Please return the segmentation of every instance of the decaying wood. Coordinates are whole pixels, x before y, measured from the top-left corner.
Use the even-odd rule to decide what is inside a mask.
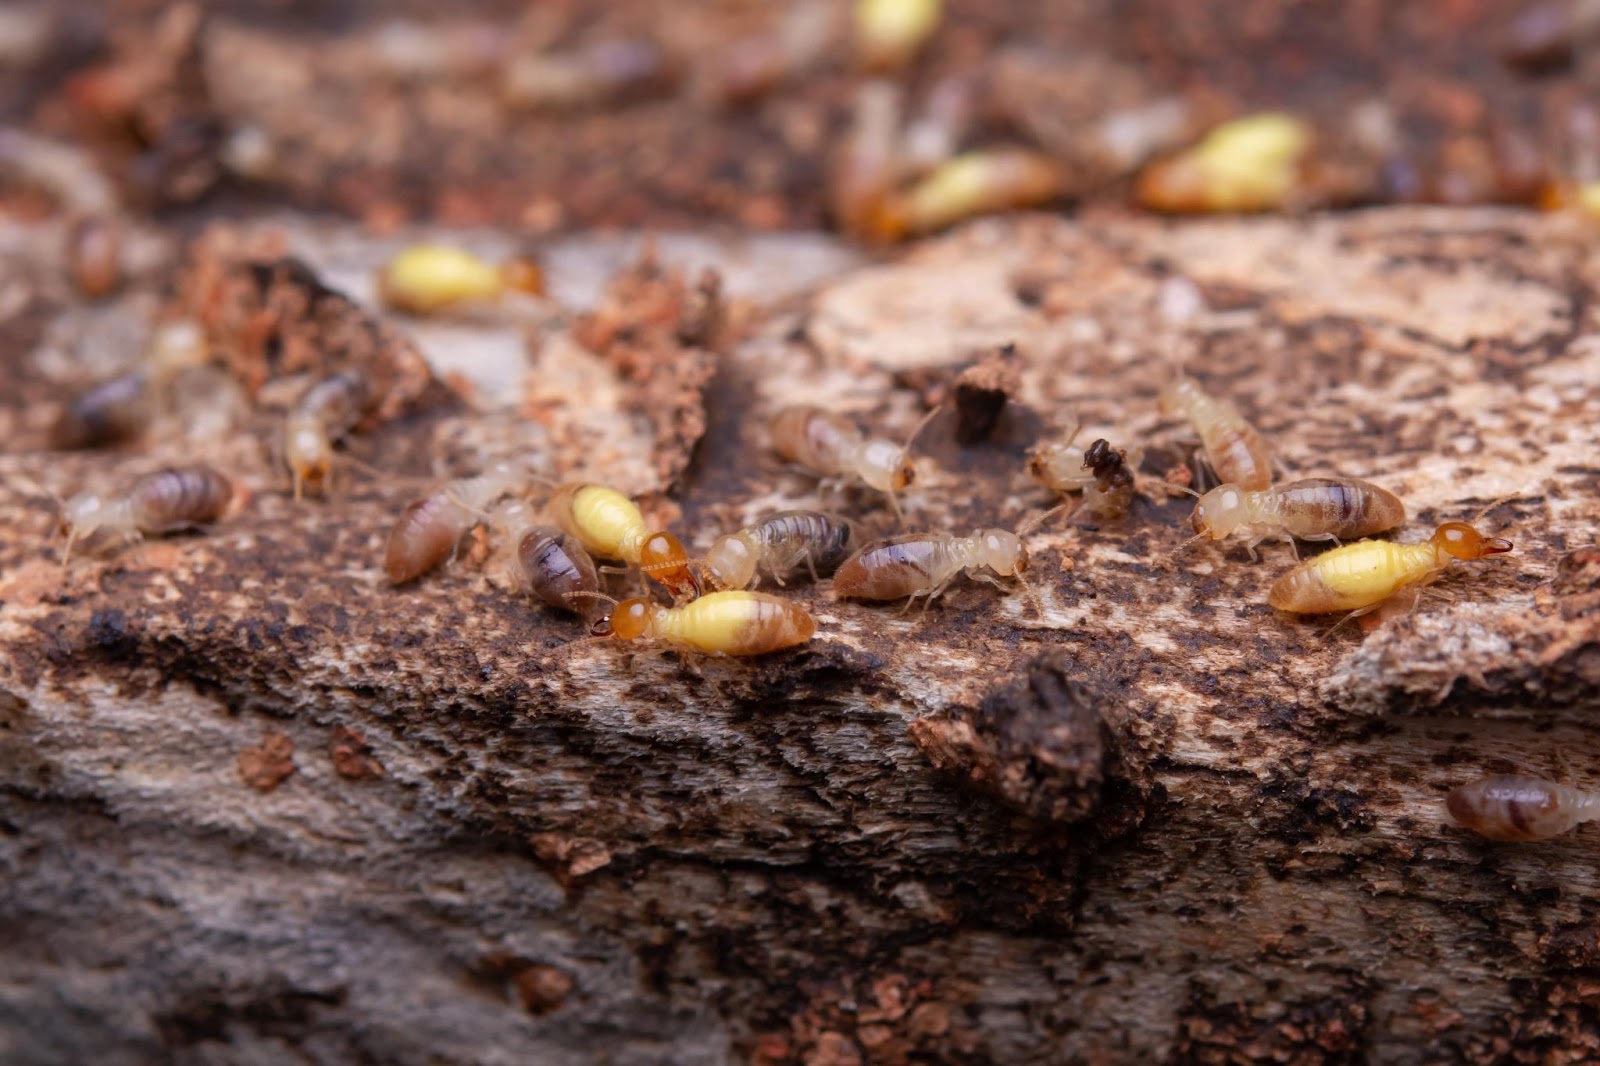
[[[351,478],[331,500],[294,505],[271,455],[272,413],[249,405],[222,438],[195,441],[180,426],[116,453],[31,452],[56,403],[87,382],[62,350],[152,306],[137,285],[107,310],[85,311],[38,269],[3,331],[13,350],[0,481],[0,1054],[9,1062],[537,1062],[1280,1061],[1592,1061],[1600,1052],[1600,861],[1593,827],[1539,846],[1490,845],[1444,823],[1443,794],[1481,772],[1517,768],[1600,784],[1599,341],[1593,235],[1517,214],[1399,210],[1333,219],[1161,224],[1117,218],[984,221],[887,263],[840,270],[802,298],[768,303],[714,365],[675,311],[586,350],[563,317],[461,327],[400,323],[437,366],[481,352],[476,406],[449,402],[374,426],[349,448],[385,475]],[[480,551],[404,590],[380,579],[386,526],[427,479],[530,455],[554,478],[596,476],[637,494],[677,488],[660,510],[697,547],[768,510],[815,503],[814,484],[781,467],[764,446],[763,418],[781,403],[822,402],[891,435],[908,433],[925,411],[905,380],[954,373],[1005,343],[1016,347],[1010,399],[986,438],[963,448],[939,419],[917,440],[923,473],[905,499],[911,528],[1015,527],[1055,502],[1023,475],[1024,448],[1081,417],[1085,439],[1144,444],[1151,476],[1180,464],[1192,443],[1154,404],[1176,361],[1253,418],[1296,474],[1367,477],[1401,494],[1413,514],[1405,539],[1496,502],[1481,521],[1517,542],[1514,555],[1453,569],[1413,610],[1372,631],[1277,616],[1264,601],[1288,549],[1188,548],[1187,499],[1140,499],[1121,525],[1048,524],[1031,537],[1030,597],[959,582],[921,618],[791,588],[821,622],[810,647],[753,661],[685,661],[662,649],[585,640],[580,624],[499,592]],[[60,569],[47,541],[53,496],[200,449],[253,492],[247,508],[207,533],[149,542]],[[290,235],[288,251],[317,269],[335,245],[327,232]],[[646,371],[701,389],[701,410],[637,383]],[[705,427],[687,466],[657,464],[654,447]],[[893,531],[889,513],[867,493],[844,501],[874,534]],[[613,348],[638,342],[659,367]]]

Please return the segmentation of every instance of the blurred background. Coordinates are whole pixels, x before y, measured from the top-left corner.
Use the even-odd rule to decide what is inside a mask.
[[[1390,202],[1511,203],[1582,209],[1586,184],[1600,178],[1600,115],[1595,106],[1600,0],[1061,0],[731,0],[420,3],[223,0],[211,4],[14,0],[0,9],[0,211],[18,219],[120,203],[142,210],[215,212],[284,205],[353,215],[381,232],[418,219],[542,234],[594,227],[684,227],[720,223],[753,230],[834,228],[880,244],[1005,208],[1113,204],[1164,212],[1303,210]]]

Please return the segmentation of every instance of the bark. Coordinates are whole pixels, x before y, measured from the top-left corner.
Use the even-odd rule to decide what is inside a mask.
[[[1600,569],[1594,564],[1600,364],[1591,235],[1517,213],[1396,210],[1337,218],[1160,224],[1114,217],[985,221],[880,265],[840,265],[798,297],[740,288],[740,273],[790,261],[782,241],[722,258],[731,306],[709,286],[620,278],[596,320],[546,308],[453,324],[393,322],[463,394],[362,429],[347,449],[382,475],[350,474],[331,499],[294,504],[273,458],[272,379],[225,428],[182,403],[128,451],[68,455],[29,451],[84,373],[61,353],[147,320],[155,276],[104,308],[72,302],[43,253],[1,249],[0,271],[30,294],[3,327],[13,349],[0,468],[0,1054],[6,1062],[1090,1062],[1589,1061],[1600,1054],[1600,901],[1593,828],[1531,847],[1486,844],[1447,824],[1441,798],[1455,783],[1510,766],[1600,785]],[[900,438],[919,421],[926,392],[1007,343],[1006,404],[986,437],[961,446],[948,410],[919,434],[920,477],[905,498],[910,529],[1015,528],[1055,502],[1023,476],[1025,446],[1082,418],[1083,438],[1144,445],[1146,486],[1184,463],[1189,434],[1157,416],[1154,396],[1177,360],[1252,417],[1295,473],[1368,477],[1407,500],[1410,539],[1512,493],[1481,520],[1517,542],[1512,556],[1453,568],[1410,613],[1368,631],[1276,615],[1265,589],[1293,560],[1284,544],[1187,548],[1189,499],[1154,492],[1116,526],[1051,521],[1029,537],[1031,596],[960,581],[924,615],[832,600],[825,586],[785,589],[817,614],[820,632],[807,648],[751,661],[687,660],[666,649],[586,640],[581,625],[504,593],[496,555],[481,548],[410,587],[387,588],[379,568],[386,527],[435,475],[531,454],[549,477],[613,481],[698,545],[763,511],[813,502],[815,487],[770,456],[762,423],[779,403],[824,402]],[[251,490],[247,504],[213,530],[102,553],[62,575],[47,539],[52,497],[202,452]],[[289,235],[288,250],[359,301],[361,240],[325,227]],[[875,533],[894,529],[881,500],[863,492],[838,503]],[[709,378],[702,315],[726,338]],[[630,292],[663,311],[629,316]]]

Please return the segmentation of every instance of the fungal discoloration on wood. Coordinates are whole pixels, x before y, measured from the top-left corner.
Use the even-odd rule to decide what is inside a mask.
[[[118,1011],[126,997],[53,976],[107,965],[131,977],[163,1017],[240,1018],[289,997],[342,1057],[397,1058],[399,1037],[569,1062],[577,1048],[711,1063],[783,1050],[907,1048],[926,1058],[1329,1056],[1479,1056],[1530,1034],[1554,1048],[1584,1048],[1577,970],[1551,967],[1545,940],[1590,922],[1600,887],[1585,832],[1503,853],[1444,826],[1443,797],[1455,784],[1517,765],[1593,782],[1600,610],[1595,597],[1597,323],[1589,309],[1600,267],[1558,224],[1498,214],[1388,211],[1341,219],[1164,225],[1119,219],[982,221],[895,262],[840,274],[802,302],[759,309],[702,394],[706,435],[681,475],[658,467],[648,441],[675,417],[593,358],[595,404],[553,389],[533,420],[486,398],[372,426],[361,457],[390,466],[313,507],[294,508],[268,448],[274,414],[253,409],[211,458],[253,494],[249,507],[207,535],[171,540],[159,566],[136,550],[83,567],[56,585],[26,579],[43,555],[50,495],[122,460],[102,453],[0,455],[0,587],[28,589],[0,606],[0,818],[0,846],[23,917],[0,962],[28,979],[1,994],[24,1047],[139,1056],[163,1039]],[[765,424],[783,403],[825,402],[902,433],[926,413],[896,376],[1013,339],[1022,358],[1000,434],[969,450],[931,440],[904,501],[911,529],[1015,528],[1056,501],[1026,477],[1019,427],[1077,410],[1089,434],[1146,444],[1146,473],[1175,464],[1183,445],[1155,411],[1170,352],[1256,424],[1296,475],[1367,477],[1407,502],[1406,541],[1514,491],[1479,527],[1517,541],[1517,553],[1434,584],[1413,613],[1363,635],[1274,614],[1264,596],[1287,559],[1247,565],[1208,544],[1168,558],[1189,533],[1190,500],[1136,498],[1121,525],[1040,528],[1027,543],[1042,617],[1023,598],[957,582],[921,619],[831,599],[826,583],[781,590],[818,619],[811,643],[748,662],[683,662],[672,650],[584,640],[582,623],[505,594],[470,562],[398,591],[381,581],[383,532],[432,477],[536,451],[552,480],[599,478],[632,494],[681,485],[645,509],[699,548],[766,513],[819,503],[769,450]],[[271,794],[241,787],[233,760],[270,729],[317,753],[345,726],[381,751],[385,775],[354,787],[319,755]],[[1090,685],[1106,736],[1082,710],[982,714],[984,701],[1045,654]],[[578,988],[544,1021],[462,977],[494,950],[556,968]],[[228,932],[263,950],[234,952],[224,981],[191,915],[271,885],[296,900],[294,930],[255,911]],[[0,418],[25,427],[72,378],[43,354],[11,363]],[[891,972],[926,990],[900,1019],[864,1018],[864,989]],[[27,348],[83,310],[43,300],[3,329]],[[1167,315],[1160,295],[1175,273],[1234,298]],[[1056,277],[1045,308],[1018,301],[1006,281],[1029,264]],[[1460,320],[1385,296],[1384,257],[1410,293],[1436,312],[1493,289]],[[895,533],[892,516],[869,498],[846,497],[865,540]],[[571,338],[547,322],[537,366],[548,371]],[[283,250],[315,262],[320,235],[295,234]],[[157,430],[145,446],[156,464],[177,446]],[[617,1033],[617,1017],[655,1018],[649,1032]],[[136,292],[115,296],[101,314],[132,313]],[[237,1024],[237,1041],[290,1039]],[[62,996],[89,1025],[59,1026]],[[52,944],[50,968],[15,945]]]

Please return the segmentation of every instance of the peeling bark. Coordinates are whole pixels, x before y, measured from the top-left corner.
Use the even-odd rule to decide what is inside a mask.
[[[672,359],[700,365],[701,333],[644,312],[655,286],[613,288],[611,320],[638,324],[585,352],[563,322],[545,322],[507,374],[537,393],[427,409],[364,433],[362,459],[386,471],[326,500],[294,506],[267,447],[278,416],[262,407],[214,441],[186,437],[183,408],[134,452],[0,455],[0,1056],[9,1062],[901,1062],[1590,1061],[1600,1023],[1600,890],[1592,827],[1540,846],[1490,845],[1445,823],[1442,798],[1455,783],[1512,766],[1599,786],[1600,618],[1593,529],[1600,516],[1600,363],[1592,240],[1553,221],[1506,213],[1397,210],[1338,218],[1161,224],[1118,218],[990,220],[756,310],[709,376],[674,377]],[[927,410],[908,382],[1014,343],[1017,374],[995,432],[964,447],[938,418],[918,438],[923,471],[905,500],[911,529],[1015,528],[1055,502],[1023,473],[1025,447],[1078,415],[1089,438],[1145,444],[1148,478],[1181,463],[1193,440],[1154,409],[1173,359],[1251,416],[1297,475],[1359,475],[1400,493],[1413,514],[1406,540],[1512,493],[1480,520],[1517,542],[1513,556],[1452,568],[1410,613],[1370,632],[1274,614],[1264,592],[1292,560],[1285,546],[1186,548],[1188,500],[1140,498],[1121,524],[1045,526],[1028,538],[1038,599],[960,581],[923,616],[833,601],[823,585],[786,588],[820,620],[810,646],[754,661],[687,661],[665,649],[587,640],[579,623],[502,594],[483,551],[401,590],[380,580],[383,533],[423,480],[514,454],[644,494],[679,484],[664,510],[694,548],[766,511],[815,503],[815,487],[769,455],[762,426],[780,403],[824,402],[891,436],[910,432]],[[203,449],[253,494],[248,508],[208,532],[136,545],[60,570],[46,538],[52,494]],[[58,345],[106,316],[143,316],[157,277],[90,311],[45,277],[4,336],[32,355],[6,367],[5,440],[24,442],[77,379]],[[293,772],[267,793],[241,779],[241,756],[272,734],[292,746]],[[450,333],[408,324],[430,360],[521,332],[479,322]],[[862,493],[838,502],[874,536],[894,531],[881,501]],[[284,251],[321,271],[333,234],[291,231]]]

